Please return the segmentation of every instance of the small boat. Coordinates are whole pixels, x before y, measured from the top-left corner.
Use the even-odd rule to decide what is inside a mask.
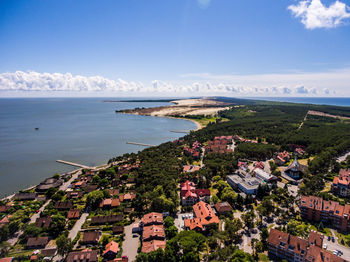
[[[36,127],[35,130],[38,131],[39,129],[40,128]]]

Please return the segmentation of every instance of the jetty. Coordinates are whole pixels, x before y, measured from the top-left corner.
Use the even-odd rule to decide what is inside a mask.
[[[72,166],[79,167],[85,169],[91,169],[91,167],[84,165],[72,162],[61,160],[56,160],[56,162]]]
[[[154,147],[155,145],[148,144],[135,142],[126,142],[126,144],[138,145],[141,146],[150,147]]]

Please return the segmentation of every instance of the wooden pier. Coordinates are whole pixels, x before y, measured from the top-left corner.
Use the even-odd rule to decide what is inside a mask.
[[[87,169],[91,169],[91,167],[80,164],[67,161],[61,160],[56,160],[56,162],[68,165],[82,168]]]
[[[150,147],[154,147],[155,145],[141,143],[135,142],[126,142],[126,144],[138,145],[141,146]]]

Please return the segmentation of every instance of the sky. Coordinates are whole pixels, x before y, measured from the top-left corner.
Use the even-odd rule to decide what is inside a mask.
[[[53,96],[112,96],[116,97],[145,96],[208,96],[221,95],[234,97],[247,96],[285,96],[350,97],[350,0],[140,0],[0,0],[0,97]]]

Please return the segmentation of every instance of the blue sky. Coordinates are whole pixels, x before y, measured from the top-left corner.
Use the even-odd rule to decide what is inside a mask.
[[[233,96],[256,95],[319,96],[350,96],[350,17],[349,0],[275,0],[271,1],[251,0],[240,1],[236,0],[130,0],[126,1],[104,0],[77,0],[71,1],[57,0],[0,0],[0,96],[27,94],[87,94],[138,95],[146,93],[186,95],[195,93],[199,95],[218,94]]]

